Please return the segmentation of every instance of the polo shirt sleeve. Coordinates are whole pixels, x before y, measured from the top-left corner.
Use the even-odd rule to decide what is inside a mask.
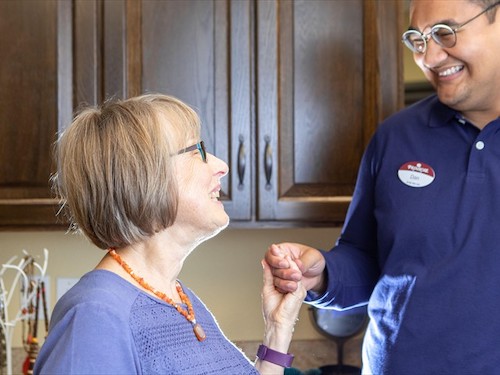
[[[376,142],[375,137],[370,143],[365,152],[362,159],[352,200],[347,213],[342,233],[335,246],[329,251],[322,251],[326,261],[327,291],[322,295],[308,293],[305,301],[317,307],[327,307],[343,309],[367,304],[380,273],[377,258],[377,227],[374,215],[375,204],[374,193],[374,184],[376,172],[375,154]]]

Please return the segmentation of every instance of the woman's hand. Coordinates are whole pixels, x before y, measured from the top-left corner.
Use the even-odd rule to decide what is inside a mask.
[[[282,293],[275,288],[273,281],[273,276],[269,265],[264,259],[262,260],[263,272],[262,305],[265,324],[265,334],[263,344],[269,348],[282,353],[287,353],[292,337],[295,324],[298,318],[301,306],[306,295],[306,291],[301,282],[297,282],[297,287],[295,291],[288,293]],[[269,362],[258,360],[255,366],[261,374],[279,374],[284,372],[283,368],[279,366]],[[296,271],[300,272],[299,268],[288,254],[286,258],[290,267]]]
[[[277,290],[274,285],[272,272],[268,263],[263,258],[262,262],[264,279],[262,292],[263,312],[266,325],[287,326],[293,326],[298,316],[299,311],[306,294],[306,291],[301,282],[297,282],[297,286],[296,291],[284,294]],[[288,262],[289,266],[296,272],[300,272],[299,268],[289,255],[286,255],[285,258]]]

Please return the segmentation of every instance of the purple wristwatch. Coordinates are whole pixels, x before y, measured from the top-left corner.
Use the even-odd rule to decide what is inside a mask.
[[[264,361],[270,362],[283,367],[290,368],[293,361],[294,356],[290,354],[286,354],[273,350],[262,344],[258,347],[257,356],[258,358]]]

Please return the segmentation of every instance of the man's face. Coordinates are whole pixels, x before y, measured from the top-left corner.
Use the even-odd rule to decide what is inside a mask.
[[[434,86],[441,101],[451,107],[462,112],[466,115],[470,112],[498,110],[500,105],[500,37],[500,22],[497,15],[495,22],[490,23],[487,17],[484,13],[476,19],[465,25],[456,32],[457,40],[455,46],[448,48],[442,47],[430,38],[428,42],[426,51],[422,54],[414,53],[414,60],[424,73],[427,78]],[[474,17],[484,9],[479,5],[466,0],[413,0],[410,10],[410,26],[426,35],[435,24],[446,24],[453,27],[465,22]],[[498,10],[499,6],[493,11]]]

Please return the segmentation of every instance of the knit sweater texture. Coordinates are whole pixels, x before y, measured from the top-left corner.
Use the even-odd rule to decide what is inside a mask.
[[[196,339],[191,323],[172,306],[144,292],[112,272],[101,270],[95,270],[88,273],[58,301],[53,313],[48,337],[42,346],[35,364],[35,374],[195,374],[258,374],[253,365],[240,349],[230,342],[222,332],[210,311],[192,291],[183,286],[193,305],[197,321],[203,328],[207,336],[206,340],[200,342]]]

